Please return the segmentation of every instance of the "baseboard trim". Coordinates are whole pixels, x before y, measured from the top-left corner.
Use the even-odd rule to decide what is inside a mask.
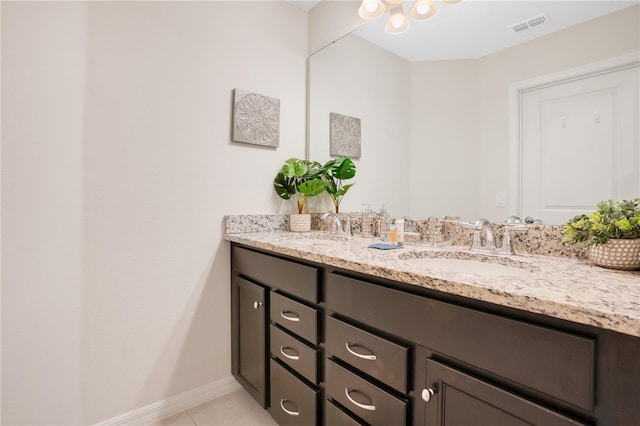
[[[241,388],[240,384],[231,376],[228,377],[192,390],[146,406],[118,416],[97,424],[96,426],[141,425],[152,423],[173,415],[198,405],[222,396]]]

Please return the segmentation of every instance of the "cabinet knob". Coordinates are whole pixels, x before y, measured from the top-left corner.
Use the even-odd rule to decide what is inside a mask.
[[[257,309],[263,305],[263,303],[262,302],[254,301],[253,304],[253,308],[256,309]]]
[[[423,389],[421,395],[422,399],[426,402],[430,402],[431,399],[434,394],[435,393],[433,389],[429,388],[425,389]]]

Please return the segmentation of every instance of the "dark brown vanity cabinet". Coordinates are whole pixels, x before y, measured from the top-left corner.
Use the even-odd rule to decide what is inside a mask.
[[[326,316],[326,397],[332,404],[368,424],[382,426],[396,424],[407,424],[409,361],[409,346],[398,343],[332,316]],[[332,405],[327,407],[333,409]]]
[[[507,390],[501,388],[479,379],[465,372],[431,359],[426,359],[427,369],[426,382],[429,386],[421,391],[421,397],[427,405],[425,424],[431,425],[448,426],[468,425],[485,426],[503,425],[516,426],[537,425],[552,426],[586,425],[558,413]]]
[[[271,416],[281,425],[318,425],[320,353],[319,324],[320,313],[319,302],[318,268],[232,244],[232,373],[247,391],[270,412]]]
[[[373,278],[355,277],[345,271],[328,271],[325,280],[325,294],[327,318],[327,413],[335,406],[362,424],[396,424],[465,426],[470,425],[614,425],[623,426],[640,424],[640,339],[630,336],[470,300],[443,295],[433,296],[401,284]],[[359,355],[383,354],[376,346],[376,338],[389,341],[389,348],[405,348],[407,355],[396,354],[384,363],[384,371],[373,361],[366,367],[363,360],[355,361],[342,341],[333,345],[334,334],[345,336],[345,325],[372,335],[374,340],[358,340],[353,334],[347,341]],[[380,423],[372,416],[378,409],[365,412],[358,404],[374,406],[380,398],[369,386],[375,386],[407,407]],[[332,370],[338,366],[338,385],[333,384]],[[408,359],[406,377],[402,372],[403,359]],[[384,413],[389,414],[392,409],[385,406]]]
[[[271,399],[270,414],[282,426],[288,425],[293,426],[316,425],[318,416],[318,369],[319,349],[317,345],[319,341],[318,324],[319,310],[316,306],[307,304],[282,294],[271,292],[270,316],[271,322],[270,331],[271,343],[270,348],[272,373],[270,387]]]
[[[232,253],[233,375],[271,414],[280,425],[316,425],[337,426],[374,425],[476,426],[487,425],[571,425],[640,426],[640,338],[479,301],[308,262],[302,262],[233,244]]]
[[[267,318],[265,305],[267,290],[262,286],[247,280],[239,276],[233,276],[231,288],[232,314],[232,371],[235,377],[259,404],[266,408],[266,387],[267,383],[266,370],[266,331]]]

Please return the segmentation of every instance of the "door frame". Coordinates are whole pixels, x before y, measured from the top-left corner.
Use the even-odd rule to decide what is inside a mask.
[[[522,216],[523,212],[522,197],[522,165],[523,161],[522,154],[523,135],[522,130],[522,122],[523,96],[528,92],[614,72],[640,66],[640,51],[589,64],[572,68],[523,81],[509,84],[509,166],[508,215]]]

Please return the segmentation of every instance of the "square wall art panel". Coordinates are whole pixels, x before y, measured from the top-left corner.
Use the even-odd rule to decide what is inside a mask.
[[[279,139],[280,99],[278,99],[236,88],[234,92],[233,127],[232,137],[232,141],[271,147],[279,147]]]
[[[335,113],[330,113],[330,156],[344,156],[352,158],[360,158],[361,154],[361,122],[359,118],[352,117]]]

